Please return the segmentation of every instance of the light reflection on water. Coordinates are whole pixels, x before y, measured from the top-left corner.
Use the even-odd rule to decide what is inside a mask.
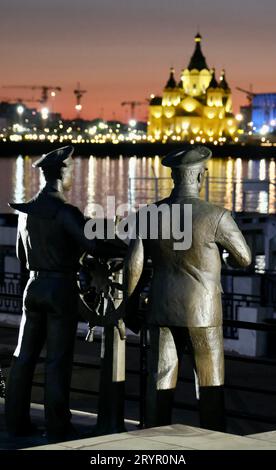
[[[77,206],[88,215],[92,213],[95,203],[105,206],[107,195],[115,195],[117,204],[127,203],[131,200],[145,203],[155,199],[156,191],[156,184],[155,177],[160,178],[158,184],[158,195],[160,199],[168,195],[172,187],[172,183],[170,179],[170,169],[162,166],[158,155],[153,158],[121,157],[114,159],[109,157],[101,158],[92,156],[88,158],[75,157],[73,186],[68,195],[68,200]],[[228,159],[220,159],[214,158],[208,163],[210,180],[209,191],[210,200],[231,210],[234,199],[235,210],[256,210],[271,213],[275,211],[275,186],[276,168],[274,159],[250,160],[229,157]],[[30,199],[44,184],[43,178],[40,172],[32,167],[33,160],[37,158],[25,157],[0,158],[0,212],[9,212],[8,202],[13,201],[20,202]],[[261,181],[260,186],[244,183],[247,179]],[[148,179],[135,180],[133,185],[129,186],[129,178],[144,178]],[[270,184],[266,183],[269,178]],[[204,198],[204,189],[202,195]]]

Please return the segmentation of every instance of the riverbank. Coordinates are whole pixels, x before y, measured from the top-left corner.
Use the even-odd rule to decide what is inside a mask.
[[[99,157],[104,157],[109,156],[115,158],[121,156],[153,157],[156,155],[161,156],[180,148],[189,148],[191,144],[181,143],[138,143],[134,144],[130,143],[121,143],[117,144],[107,143],[101,144],[83,143],[81,144],[73,144],[75,149],[75,155],[79,155],[83,157],[88,157],[92,155]],[[247,159],[254,159],[259,160],[263,158],[271,158],[276,157],[276,146],[270,146],[235,144],[214,145],[208,144],[208,146],[212,151],[214,156],[218,158],[226,158],[231,157]],[[52,144],[48,142],[26,142],[0,142],[0,157],[13,157],[19,155],[39,155],[70,143],[56,143]]]

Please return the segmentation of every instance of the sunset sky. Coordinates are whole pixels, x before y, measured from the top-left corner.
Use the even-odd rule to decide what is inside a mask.
[[[276,0],[192,0],[1,0],[0,25],[0,47],[1,69],[0,88],[4,85],[43,85],[62,86],[62,91],[53,102],[54,110],[70,118],[75,116],[75,99],[73,91],[78,81],[87,92],[83,99],[83,118],[93,118],[101,116],[106,119],[116,118],[126,120],[129,116],[129,108],[120,106],[122,101],[135,100],[146,102],[137,109],[137,118],[145,119],[147,110],[146,98],[152,93],[160,94],[168,76],[170,66],[174,66],[179,79],[181,69],[187,65],[194,48],[194,36],[198,29],[203,37],[202,48],[209,67],[216,67],[218,77],[221,68],[226,68],[226,77],[234,93],[234,111],[238,111],[240,105],[246,103],[246,96],[235,90],[236,85],[247,89],[251,83],[255,92],[276,92]],[[0,98],[10,97],[39,98],[39,91],[0,89]]]

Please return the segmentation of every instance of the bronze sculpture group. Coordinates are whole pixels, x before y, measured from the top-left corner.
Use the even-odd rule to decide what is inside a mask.
[[[124,265],[123,291],[124,297],[119,316],[124,316],[125,310],[130,317],[131,299],[140,281],[146,259],[151,257],[153,269],[146,322],[150,333],[149,375],[147,393],[146,427],[170,424],[178,370],[186,347],[190,353],[194,366],[201,427],[224,431],[224,364],[220,276],[221,264],[220,247],[229,253],[228,261],[246,267],[251,261],[250,251],[242,234],[228,211],[200,199],[199,193],[203,183],[207,162],[212,154],[206,147],[198,146],[187,151],[181,150],[168,155],[163,159],[162,164],[171,168],[174,187],[169,197],[162,201],[157,201],[156,205],[166,204],[168,208],[167,217],[172,216],[173,206],[178,205],[181,215],[188,204],[192,210],[192,240],[189,249],[174,250],[174,235],[171,231],[165,239],[160,236],[154,239],[140,235],[139,226],[135,237],[130,242]],[[78,321],[77,308],[78,293],[76,281],[79,260],[84,251],[97,257],[97,242],[86,238],[84,234],[85,218],[79,210],[65,201],[63,190],[69,187],[72,174],[72,147],[64,147],[41,157],[34,165],[43,171],[46,181],[45,187],[30,202],[10,206],[19,211],[17,253],[20,260],[31,273],[24,292],[22,317],[17,347],[15,351],[6,390],[6,420],[8,432],[12,435],[25,435],[33,432],[30,414],[31,388],[35,365],[44,344],[47,348],[45,368],[45,418],[46,430],[49,440],[63,440],[74,437],[75,432],[70,422],[69,393],[72,368],[74,341]],[[169,224],[165,217],[158,222],[160,231]],[[123,339],[119,328],[117,337],[112,333],[114,344]],[[114,315],[114,324],[118,325],[118,316]],[[183,225],[185,221],[182,214],[179,221]],[[108,368],[107,359],[104,366]]]

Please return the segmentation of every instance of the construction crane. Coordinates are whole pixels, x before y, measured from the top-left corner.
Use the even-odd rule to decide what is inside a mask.
[[[246,94],[248,101],[248,105],[252,107],[252,103],[253,99],[256,95],[256,93],[254,93],[252,89],[252,85],[249,86],[250,90],[246,90],[242,88],[238,87],[236,87],[237,90],[242,92]]]
[[[76,99],[76,103],[75,108],[77,112],[79,118],[80,113],[82,109],[81,100],[83,96],[87,91],[88,90],[82,90],[80,87],[80,82],[77,83],[77,87],[74,91],[74,92]]]
[[[138,101],[126,101],[121,103],[121,106],[130,106],[130,118],[131,120],[135,120],[135,110],[137,106],[140,106],[146,103]]]
[[[16,89],[24,89],[37,90],[41,90],[41,97],[37,101],[43,104],[47,103],[49,97],[49,93],[50,91],[53,98],[56,94],[56,92],[62,91],[62,88],[57,86],[52,86],[24,85],[12,85],[10,86],[3,86],[3,88]]]
[[[249,90],[246,90],[242,88],[238,87],[236,87],[237,90],[243,92],[241,93],[245,93],[248,101],[247,109],[246,114],[245,112],[248,122],[252,122],[253,100],[253,99],[256,95],[256,93],[254,93],[252,89],[252,85],[250,85],[249,88]]]

